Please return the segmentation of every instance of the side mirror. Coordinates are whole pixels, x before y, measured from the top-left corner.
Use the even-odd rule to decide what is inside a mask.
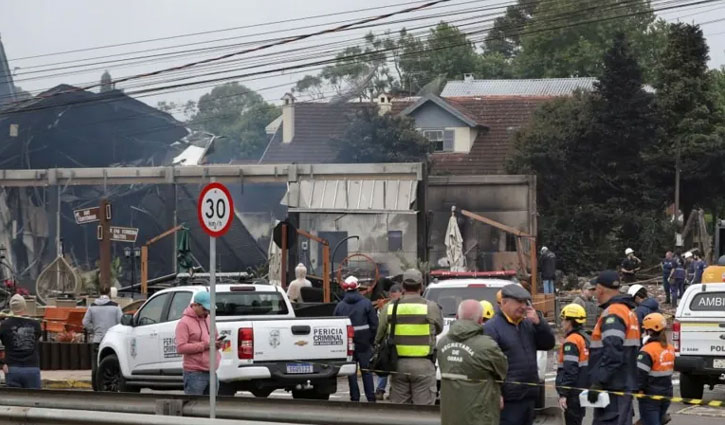
[[[131,314],[124,314],[121,319],[120,324],[126,326],[134,326],[134,319],[133,321],[134,316]]]

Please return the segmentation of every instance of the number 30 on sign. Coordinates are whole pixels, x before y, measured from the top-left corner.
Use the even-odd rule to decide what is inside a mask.
[[[211,183],[206,186],[202,190],[199,198],[197,208],[198,218],[203,230],[211,237],[219,237],[225,234],[231,226],[234,215],[234,210],[232,198],[227,188],[223,185],[219,183]]]

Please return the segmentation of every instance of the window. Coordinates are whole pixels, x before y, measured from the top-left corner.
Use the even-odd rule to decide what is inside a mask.
[[[435,152],[450,152],[454,151],[454,142],[455,134],[454,130],[423,130],[423,134],[430,142],[432,146],[432,150]]]
[[[216,302],[217,308],[216,313],[218,317],[225,316],[264,315],[284,315],[288,314],[287,306],[282,295],[276,292],[239,292],[217,293]]]
[[[694,296],[689,308],[693,311],[717,311],[721,312],[725,311],[725,292],[704,292]]]
[[[187,291],[175,293],[170,306],[167,321],[173,321],[177,320],[181,318],[185,309],[190,305],[192,297],[192,293]]]
[[[169,293],[165,293],[150,299],[142,308],[138,314],[137,319],[137,323],[139,326],[160,323],[164,308],[169,297]]]
[[[465,299],[486,300],[495,305],[496,295],[500,288],[498,287],[476,287],[454,288],[441,288],[429,287],[423,296],[428,300],[436,302],[441,308],[444,317],[455,317],[459,303]]]
[[[393,252],[402,251],[403,246],[402,245],[402,231],[395,230],[393,231],[388,231],[388,251]]]

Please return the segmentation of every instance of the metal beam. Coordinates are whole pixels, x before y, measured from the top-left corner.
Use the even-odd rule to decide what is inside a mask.
[[[285,183],[307,177],[319,180],[354,178],[358,180],[397,179],[418,181],[422,179],[422,163],[381,163],[376,164],[295,164],[214,165],[198,166],[79,168],[40,169],[20,170],[0,170],[0,187],[27,187],[95,185],[164,184],[192,184],[214,180],[219,182],[231,184],[239,183],[242,176],[245,183],[267,183],[272,182]]]

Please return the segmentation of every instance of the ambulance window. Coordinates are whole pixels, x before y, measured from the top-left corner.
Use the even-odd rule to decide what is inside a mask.
[[[714,311],[725,312],[725,292],[705,292],[695,295],[690,305],[690,309],[693,311]]]

